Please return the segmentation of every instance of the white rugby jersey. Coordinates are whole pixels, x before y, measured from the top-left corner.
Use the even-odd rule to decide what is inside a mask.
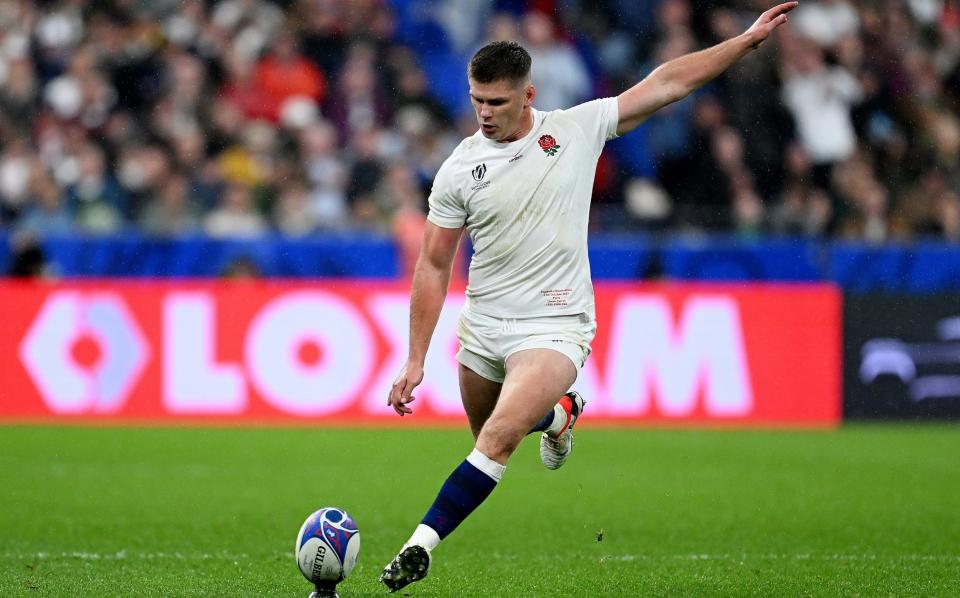
[[[466,292],[468,309],[491,316],[512,318],[586,313],[594,317],[594,298],[587,253],[588,220],[596,166],[605,142],[615,137],[619,117],[616,98],[602,98],[565,110],[547,112],[533,111],[533,128],[521,140],[503,144],[485,138],[480,131],[461,142],[437,173],[429,199],[429,221],[440,227],[459,228],[465,224],[474,248]]]

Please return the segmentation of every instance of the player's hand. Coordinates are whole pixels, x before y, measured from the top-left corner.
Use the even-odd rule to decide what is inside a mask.
[[[414,362],[407,362],[393,383],[388,397],[387,404],[393,408],[398,415],[402,416],[406,414],[412,413],[412,411],[407,405],[416,399],[412,394],[413,389],[421,383],[424,375],[422,366]]]
[[[787,22],[787,14],[798,6],[799,2],[794,1],[780,4],[764,12],[753,25],[749,28],[745,34],[751,38],[751,46],[755,48],[768,38],[771,33],[778,27]]]

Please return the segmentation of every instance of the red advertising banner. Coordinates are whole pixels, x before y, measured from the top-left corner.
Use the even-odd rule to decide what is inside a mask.
[[[0,282],[1,349],[6,357],[0,364],[0,421],[147,421],[359,423],[401,423],[385,403],[388,389],[407,354],[409,294],[401,284],[365,281],[279,282],[86,281],[55,284]],[[592,353],[575,386],[589,401],[589,417],[583,423],[705,424],[825,426],[838,423],[841,413],[841,316],[839,292],[827,285],[695,285],[597,284],[598,331]],[[404,424],[443,424],[463,421],[455,362],[457,321],[464,295],[451,291],[437,327],[413,414],[402,420]]]

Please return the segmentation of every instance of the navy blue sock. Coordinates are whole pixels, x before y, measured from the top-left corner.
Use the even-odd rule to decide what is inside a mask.
[[[528,434],[531,434],[537,432],[542,432],[547,430],[553,422],[555,417],[555,412],[553,408],[532,428]]]
[[[487,498],[497,484],[497,480],[482,471],[465,459],[447,479],[441,488],[433,504],[427,512],[421,523],[435,530],[441,540],[448,535]]]

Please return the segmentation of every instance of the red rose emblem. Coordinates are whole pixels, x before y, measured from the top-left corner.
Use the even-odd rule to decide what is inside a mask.
[[[544,152],[549,156],[554,156],[560,147],[557,143],[556,139],[550,135],[542,135],[538,140],[539,145]]]

